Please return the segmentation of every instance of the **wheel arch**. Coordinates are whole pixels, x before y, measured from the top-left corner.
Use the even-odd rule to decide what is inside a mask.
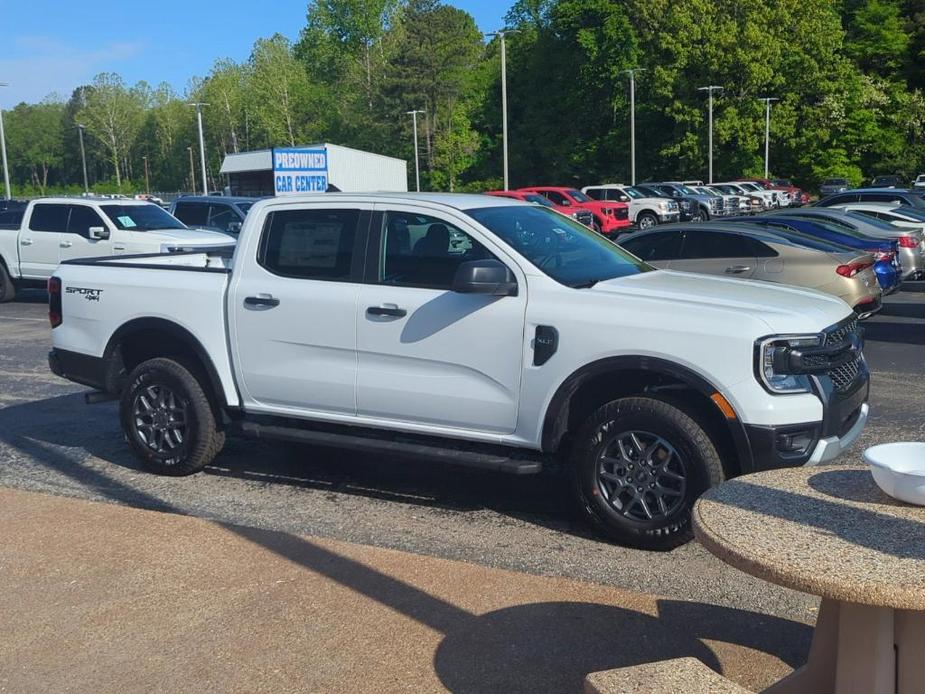
[[[738,474],[751,470],[753,457],[743,423],[733,409],[734,418],[727,417],[712,396],[723,393],[706,378],[688,367],[661,358],[638,355],[624,355],[599,360],[581,367],[565,379],[556,390],[545,412],[542,429],[541,446],[544,452],[551,453],[568,444],[568,438],[593,411],[610,400],[631,395],[657,394],[683,408],[711,433],[717,437],[727,474]]]
[[[119,327],[110,338],[105,348],[103,358],[107,365],[106,387],[109,392],[120,392],[124,380],[133,368],[143,361],[157,357],[185,356],[191,358],[208,380],[208,385],[216,405],[225,408],[229,406],[218,372],[210,356],[197,337],[184,327],[167,319],[151,317],[133,319]],[[158,343],[152,345],[151,340],[156,338]]]

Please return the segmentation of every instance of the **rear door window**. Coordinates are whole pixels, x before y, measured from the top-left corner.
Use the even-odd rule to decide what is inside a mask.
[[[290,278],[336,281],[351,281],[360,276],[363,252],[358,247],[358,230],[360,211],[353,209],[310,209],[283,210],[272,212],[267,219],[258,256],[258,263],[272,273]]]
[[[62,204],[35,204],[29,223],[29,229],[33,231],[66,233],[70,205]]]
[[[605,191],[602,189],[596,189],[592,188],[586,190],[586,195],[595,200],[601,200],[605,199]]]
[[[700,231],[687,231],[685,235],[681,257],[688,259],[730,258],[741,257],[752,257],[756,254],[749,238],[732,234]]]

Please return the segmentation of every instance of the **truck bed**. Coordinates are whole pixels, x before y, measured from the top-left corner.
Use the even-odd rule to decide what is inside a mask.
[[[232,256],[230,251],[209,250],[204,252],[186,252],[68,260],[53,273],[61,282],[62,323],[52,331],[55,348],[93,357],[104,357],[115,331],[131,323],[154,327],[159,321],[172,324],[192,336],[213,361],[223,388],[233,402],[237,400],[225,336],[225,300],[231,269]]]

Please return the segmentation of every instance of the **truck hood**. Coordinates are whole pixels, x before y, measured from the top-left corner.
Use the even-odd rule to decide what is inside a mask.
[[[154,241],[158,241],[162,243],[175,243],[187,246],[196,246],[205,245],[210,246],[235,244],[235,239],[227,234],[213,231],[189,229],[160,229],[145,232],[145,238]]]
[[[729,320],[734,321],[738,313],[744,323],[746,319],[759,319],[768,326],[768,334],[785,333],[816,333],[842,320],[852,313],[851,308],[840,299],[818,291],[760,281],[734,279],[665,270],[657,270],[636,275],[599,282],[588,291],[600,294],[623,295],[629,300],[643,296],[651,300],[660,300],[672,305],[674,311],[718,310],[729,314]]]

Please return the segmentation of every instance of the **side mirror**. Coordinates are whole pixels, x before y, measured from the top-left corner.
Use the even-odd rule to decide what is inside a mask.
[[[560,204],[565,207],[572,206],[572,204],[570,200],[566,198],[563,198]]]
[[[452,291],[458,293],[491,295],[496,296],[516,296],[518,292],[516,279],[510,269],[498,260],[490,259],[465,262],[458,266],[452,286]]]
[[[110,238],[110,231],[104,227],[100,226],[93,226],[88,229],[89,238],[95,240],[106,240]]]
[[[227,232],[233,234],[239,234],[241,230],[242,226],[242,222],[230,222],[228,225]]]

